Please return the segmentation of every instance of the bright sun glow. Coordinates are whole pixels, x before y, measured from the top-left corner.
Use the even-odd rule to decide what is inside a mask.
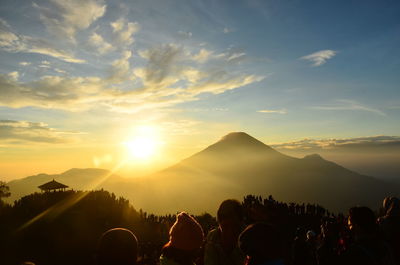
[[[155,155],[159,148],[160,142],[157,128],[150,126],[141,126],[136,128],[135,128],[134,132],[130,139],[124,142],[129,157],[142,160],[148,160]]]
[[[126,142],[125,144],[128,149],[129,154],[137,158],[145,159],[150,157],[154,154],[156,149],[156,145],[153,139],[145,137],[138,137],[130,141]]]

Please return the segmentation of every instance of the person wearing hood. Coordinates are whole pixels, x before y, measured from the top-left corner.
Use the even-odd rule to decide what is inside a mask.
[[[202,228],[198,222],[192,217],[184,212],[182,212],[177,215],[176,220],[169,232],[170,239],[168,243],[163,247],[161,256],[160,257],[160,265],[195,265],[195,260],[199,257],[200,249],[203,244],[204,236]]]

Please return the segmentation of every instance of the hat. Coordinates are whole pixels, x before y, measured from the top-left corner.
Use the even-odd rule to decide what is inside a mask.
[[[177,215],[176,221],[169,231],[170,239],[169,245],[178,249],[185,250],[194,250],[200,248],[203,242],[204,236],[202,228],[198,222],[195,219],[184,212],[182,212]]]

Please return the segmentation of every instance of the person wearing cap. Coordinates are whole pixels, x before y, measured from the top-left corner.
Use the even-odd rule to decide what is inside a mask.
[[[107,231],[102,235],[100,239],[97,247],[96,260],[96,265],[137,265],[138,247],[138,241],[136,237],[130,230],[123,228],[114,228]]]
[[[160,265],[195,265],[194,261],[198,258],[199,252],[204,240],[204,236],[202,228],[198,222],[192,217],[184,212],[182,212],[177,215],[176,220],[169,232],[170,239],[168,243],[163,247],[161,256],[160,257]]]

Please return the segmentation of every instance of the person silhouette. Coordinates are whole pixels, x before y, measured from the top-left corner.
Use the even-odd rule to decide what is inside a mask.
[[[204,265],[243,265],[245,258],[245,256],[239,248],[237,242],[240,233],[244,227],[244,217],[242,205],[236,200],[229,199],[222,202],[218,210],[217,215],[218,227],[210,231],[207,236],[204,254]]]
[[[169,232],[170,237],[169,242],[165,244],[161,251],[162,253],[160,257],[160,265],[193,265],[195,260],[198,258],[201,246],[203,245],[204,237],[203,229],[197,221],[192,217],[184,212],[182,212],[177,215],[176,220]]]
[[[246,265],[283,265],[283,250],[282,239],[277,228],[272,225],[265,223],[258,223],[252,224],[245,228],[245,230],[240,234],[238,242],[240,248],[247,256]]]
[[[342,254],[340,262],[341,264],[362,265],[394,265],[393,254],[389,246],[380,236],[378,226],[376,222],[375,214],[373,212],[370,208],[357,206],[350,209],[349,211],[348,224],[349,228],[353,235],[354,243],[350,245],[349,249]]]
[[[138,247],[138,241],[136,237],[130,230],[123,228],[113,228],[103,233],[100,239],[97,247],[96,258],[96,265],[137,265]]]

